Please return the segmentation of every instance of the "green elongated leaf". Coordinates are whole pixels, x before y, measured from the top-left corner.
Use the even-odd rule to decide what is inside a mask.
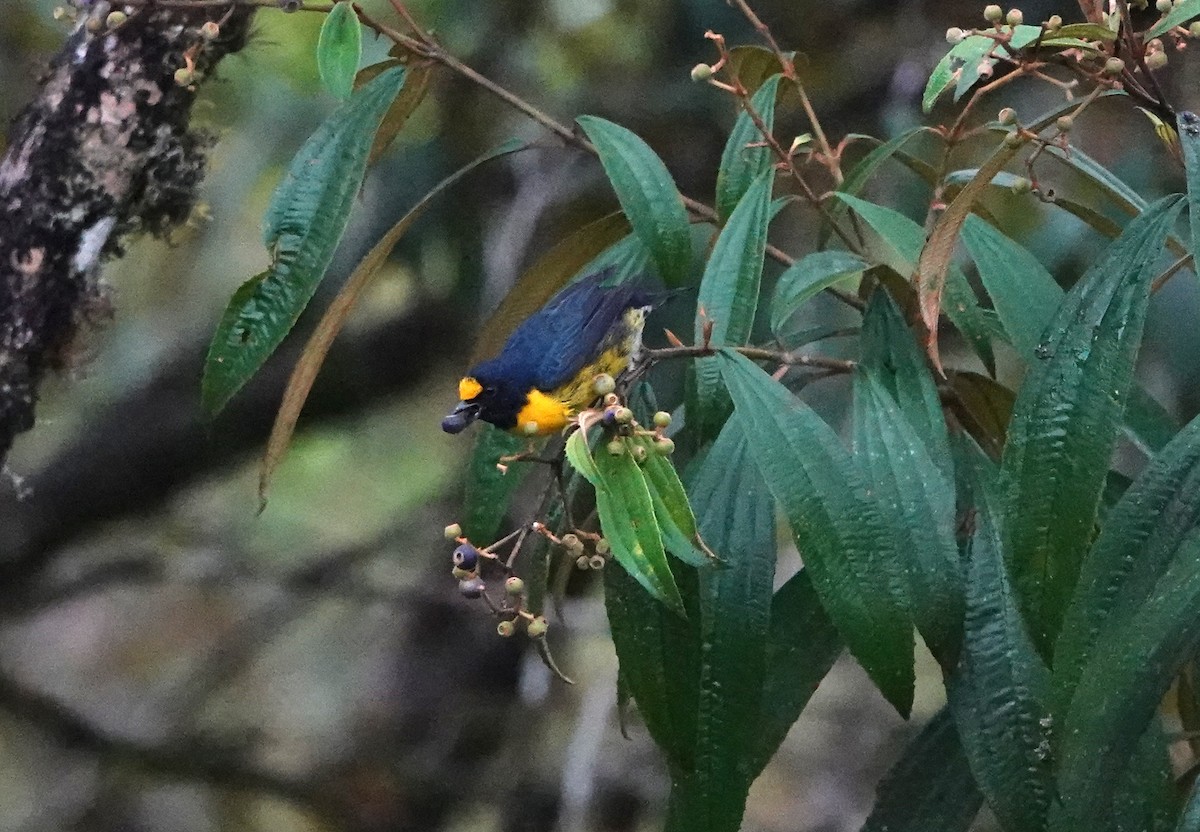
[[[896,550],[904,559],[901,573],[906,578],[910,615],[934,655],[944,667],[952,667],[958,652],[964,605],[964,584],[955,537],[955,492],[947,470],[936,465],[923,439],[881,382],[870,371],[859,369],[854,378],[854,456],[871,487],[880,511],[896,539]],[[946,447],[946,465],[950,464],[949,451]]]
[[[877,146],[870,151],[847,173],[839,191],[855,196],[861,193],[867,184],[885,162],[894,157],[919,174],[931,185],[936,181],[936,173],[931,166],[904,153],[903,148],[918,135],[925,133],[934,136],[938,135],[927,127],[919,127],[908,130]],[[830,220],[836,224],[842,219],[849,207],[848,203],[841,201],[827,203]],[[823,226],[818,237],[818,246],[824,246],[830,232],[829,226]],[[864,138],[874,140],[873,136]]]
[[[1149,298],[1149,286],[1167,235],[1182,205],[1177,197],[1169,197],[1154,204],[1127,228],[1068,294],[1052,320],[1038,354],[1043,357],[1031,367],[1018,394],[1001,465],[1006,508],[1005,532],[1013,575],[1037,646],[1049,656],[1086,551],[1129,391]]]
[[[825,288],[862,273],[869,265],[864,259],[845,251],[829,250],[814,253],[797,260],[780,275],[771,304],[771,330],[778,335],[792,316],[809,300]]]
[[[890,267],[904,278],[913,275],[925,244],[925,235],[920,225],[897,211],[863,200],[849,194],[835,192],[835,196],[850,206],[872,229],[879,238],[868,255],[872,261]],[[994,372],[994,360],[990,343],[993,327],[961,270],[952,264],[949,268],[944,289],[943,311],[968,341],[990,372]]]
[[[323,84],[330,93],[342,100],[350,99],[353,90],[355,77],[362,54],[362,37],[360,23],[351,3],[343,0],[336,3],[323,22],[319,36],[317,50],[318,72]]]
[[[1056,713],[1065,714],[1084,668],[1095,650],[1111,648],[1097,641],[1107,622],[1115,618],[1128,619],[1138,607],[1147,602],[1157,582],[1200,529],[1200,419],[1194,419],[1176,438],[1151,460],[1113,508],[1082,567],[1077,588],[1066,613],[1055,651],[1054,700]]]
[[[802,570],[787,581],[774,595],[771,606],[770,629],[768,635],[767,670],[760,709],[760,724],[754,750],[749,758],[748,771],[756,777],[771,759],[817,688],[844,649],[844,642],[820,602],[807,572]]]
[[[696,343],[702,343],[707,333],[712,345],[744,345],[749,338],[758,305],[770,214],[770,199],[774,176],[774,169],[768,169],[751,184],[717,238],[700,284],[695,329]],[[695,359],[693,385],[688,401],[690,425],[701,441],[716,435],[728,414],[730,407],[728,397],[724,391],[716,357]]]
[[[283,340],[313,295],[344,232],[364,172],[373,137],[383,115],[405,81],[403,68],[395,68],[381,74],[335,111],[300,149],[274,194],[266,218],[265,243],[272,252],[272,267],[238,288],[225,312],[207,354],[202,388],[202,404],[209,417],[216,415]]]
[[[727,221],[753,182],[772,169],[772,153],[770,148],[762,144],[764,137],[748,112],[743,110],[738,116],[728,138],[723,151],[717,178],[715,207],[722,222]],[[781,75],[776,74],[768,78],[751,98],[751,105],[761,118],[764,127],[770,132],[774,128],[775,108]]]
[[[566,457],[572,467],[595,487],[599,487],[602,482],[602,475],[594,460],[583,430],[579,430],[572,433],[568,439],[565,448]]]
[[[949,474],[952,468],[949,452],[947,429],[939,396],[924,355],[919,349],[899,308],[888,292],[878,289],[872,295],[863,316],[862,349],[861,363],[880,381],[925,443],[929,456],[943,473]]]
[[[681,777],[692,770],[694,763],[699,684],[699,617],[695,571],[682,566],[678,578],[688,615],[686,620],[660,604],[647,602],[643,586],[624,569],[609,566],[604,569],[605,601],[610,628],[620,667],[619,677],[628,693],[632,695],[648,731],[667,759],[674,777]]]
[[[767,664],[776,550],[774,500],[753,463],[739,420],[729,419],[692,480],[690,490],[704,537],[710,539],[725,563],[725,568],[700,571],[700,666],[694,768],[671,801],[672,821],[667,826],[697,832],[738,832],[752,777],[748,762],[757,739]]]
[[[1147,31],[1145,36],[1147,39],[1161,36],[1176,26],[1180,26],[1194,18],[1200,16],[1200,0],[1181,0],[1157,23]]]
[[[878,786],[875,804],[870,815],[862,828],[863,832],[967,832],[984,800],[972,776],[950,712],[944,708],[924,727]]]
[[[922,96],[922,110],[926,113],[930,112],[939,97],[962,77],[966,66],[976,67],[972,72],[976,80],[979,76],[977,68],[996,45],[994,39],[973,35],[966,38],[951,48],[936,65],[929,78]]]
[[[1005,832],[1035,832],[1044,828],[1053,788],[1050,754],[1048,707],[1050,677],[1025,628],[1005,568],[998,517],[990,484],[976,478],[974,485],[976,501],[975,532],[971,539],[967,570],[964,636],[959,665],[947,680],[948,700],[971,771]]]
[[[528,471],[528,465],[516,465],[503,472],[496,466],[500,458],[520,452],[527,443],[521,439],[484,422],[480,429],[473,448],[468,469],[464,501],[464,515],[461,523],[464,535],[481,546],[492,543],[507,512],[512,495]]]
[[[1043,337],[1065,295],[1063,290],[1040,262],[1027,250],[978,217],[971,216],[964,225],[962,239],[969,253],[976,263],[982,283],[990,297],[1010,341],[1029,363],[1038,361]],[[1132,393],[1124,416],[1126,429],[1132,440],[1144,449],[1157,450],[1165,446],[1178,430],[1175,422],[1151,396],[1137,386]]]
[[[1193,253],[1200,251],[1200,117],[1189,110],[1178,113],[1177,124],[1181,152],[1186,171],[1190,229],[1191,235],[1191,249]]]
[[[602,532],[611,544],[613,556],[652,596],[676,613],[684,615],[683,603],[667,560],[649,489],[639,467],[632,457],[632,444],[623,441],[625,452],[615,455],[607,450],[592,457],[599,478],[595,485],[597,506]],[[587,478],[588,470],[576,469]]]
[[[1093,651],[1084,667],[1062,725],[1058,782],[1063,809],[1062,830],[1093,830],[1105,824],[1113,809],[1113,786],[1129,768],[1130,760],[1180,667],[1193,656],[1200,645],[1200,629],[1194,625],[1200,613],[1200,539],[1192,538],[1179,550],[1177,556],[1160,577],[1146,601],[1125,614],[1110,616],[1100,635],[1106,649]]]
[[[643,140],[624,127],[594,116],[579,116],[577,121],[596,149],[608,178],[635,233],[649,250],[660,275],[668,287],[685,285],[691,260],[691,247],[687,213],[674,183],[665,165]]]
[[[1129,764],[1114,792],[1110,828],[1116,832],[1170,832],[1174,827],[1180,809],[1168,748],[1169,742],[1159,719],[1155,717],[1137,745]]]
[[[719,353],[722,374],[764,480],[784,509],[816,591],[846,643],[887,698],[903,716],[911,709],[914,679],[912,622],[905,612],[904,590],[893,530],[886,526],[868,495],[866,482],[830,427],[784,387],[743,356],[727,349]]]
[[[347,278],[313,330],[290,376],[269,437],[260,469],[259,486],[260,512],[265,509],[270,482],[276,469],[286,454],[301,411],[314,382],[334,341],[348,319],[359,298],[372,281],[399,241],[441,193],[481,165],[500,156],[521,151],[529,146],[510,139],[482,155],[445,178],[426,194],[373,245]],[[501,486],[494,494],[499,503],[495,508],[497,523],[508,505]],[[486,480],[496,472],[483,475]]]
[[[716,563],[715,557],[698,531],[697,522],[683,485],[675,468],[669,458],[656,452],[652,438],[640,437],[633,440],[646,448],[647,454],[641,469],[652,498],[666,549],[672,554],[694,567],[710,566]]]

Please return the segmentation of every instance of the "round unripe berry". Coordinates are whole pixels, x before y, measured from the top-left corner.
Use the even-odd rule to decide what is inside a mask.
[[[510,620],[502,620],[497,625],[497,632],[499,636],[506,638],[513,636],[516,628],[514,622]]]
[[[1002,143],[1007,147],[1012,148],[1020,147],[1025,141],[1024,137],[1018,132],[1014,131],[1006,135]]]
[[[707,64],[701,63],[694,66],[690,72],[690,77],[693,82],[702,82],[711,78],[714,73],[712,67]]]
[[[201,36],[207,40],[215,40],[220,34],[220,25],[215,21],[206,21],[199,29]]]
[[[946,30],[945,38],[947,42],[952,45],[956,45],[962,42],[966,37],[966,32],[962,29],[958,27],[951,27]]]
[[[609,541],[605,538],[602,537],[596,541],[594,548],[597,554],[604,555],[610,552],[611,548]]]
[[[444,537],[449,540],[455,540],[462,536],[462,528],[457,522],[446,526],[444,530]]]
[[[598,375],[594,378],[592,386],[594,393],[598,396],[605,396],[615,391],[616,387],[615,381],[610,374],[604,373]]]
[[[477,576],[477,572],[474,570],[467,570],[456,566],[452,568],[452,574],[454,578],[460,581],[466,580]]]
[[[603,569],[606,563],[606,559],[600,555],[592,555],[588,560],[588,565],[590,569],[595,570]]]
[[[1006,23],[1010,26],[1015,27],[1023,24],[1023,13],[1018,9],[1014,8],[1009,10],[1006,16]]]
[[[451,558],[456,566],[466,570],[473,570],[477,567],[479,558],[479,551],[472,545],[467,542],[456,547]]]
[[[1145,61],[1147,68],[1151,70],[1160,70],[1168,64],[1168,57],[1165,52],[1159,51],[1151,53],[1146,56]]]
[[[483,581],[478,578],[472,578],[461,582],[459,586],[460,593],[466,598],[471,599],[477,599],[481,597],[485,589],[485,585]]]
[[[659,428],[665,428],[671,425],[672,419],[671,414],[665,411],[657,411],[653,417],[653,424]]]
[[[523,428],[524,435],[531,436],[537,435],[540,431],[539,423],[531,420],[524,423]]]
[[[614,414],[614,418],[617,424],[630,424],[633,420],[633,412],[629,407],[617,407]]]
[[[1021,195],[1029,193],[1032,188],[1032,183],[1027,179],[1023,177],[1015,179],[1010,187],[1011,192],[1016,195]]]
[[[575,564],[576,568],[581,571],[590,569],[589,558],[585,555],[581,555],[576,559]]]
[[[998,112],[997,121],[1002,125],[1010,125],[1016,122],[1016,114],[1014,109],[1010,107],[1005,107]]]
[[[186,67],[181,67],[174,72],[174,80],[177,85],[186,87],[193,83],[195,79],[195,75],[194,71]]]
[[[523,580],[519,577],[515,576],[511,576],[505,580],[504,588],[507,594],[511,596],[518,596],[523,593],[525,586]]]
[[[1105,62],[1103,70],[1106,75],[1119,75],[1125,68],[1125,62],[1120,57],[1112,57]]]
[[[106,27],[110,29],[115,28],[125,23],[128,18],[125,12],[118,10],[114,10],[108,14],[105,21]]]
[[[1004,13],[1001,7],[996,4],[990,4],[985,7],[983,14],[986,20],[993,23],[997,23],[1004,17]]]
[[[1157,0],[1155,7],[1158,12],[1165,15],[1170,12],[1173,7],[1171,0]]]
[[[1191,37],[1200,37],[1200,21],[1194,22],[1188,27],[1188,32]]]
[[[654,450],[658,455],[665,456],[671,455],[675,449],[675,443],[670,439],[665,437],[654,441]]]
[[[570,552],[574,554],[582,553],[584,549],[584,545],[578,536],[572,533],[568,533],[561,538],[562,545]]]
[[[1060,15],[1055,14],[1050,16],[1046,22],[1045,26],[1048,31],[1054,31],[1059,29],[1063,26],[1063,21]]]
[[[1057,128],[1061,132],[1069,132],[1073,127],[1073,117],[1069,115],[1059,116],[1055,123]]]
[[[531,638],[540,638],[545,636],[549,626],[548,620],[543,616],[538,616],[528,622],[526,627],[527,633]]]
[[[613,456],[621,456],[625,451],[625,443],[618,439],[616,439],[609,442],[606,447],[608,453]]]
[[[648,456],[648,452],[645,446],[641,444],[634,444],[631,449],[631,454],[636,463],[640,465],[645,462]]]
[[[620,397],[614,393],[610,393],[604,396],[603,404],[607,407],[614,407],[620,405]]]

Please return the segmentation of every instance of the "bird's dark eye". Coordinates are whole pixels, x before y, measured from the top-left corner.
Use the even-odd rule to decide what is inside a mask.
[[[482,389],[484,394],[490,396],[496,394],[496,388],[493,386],[486,386]]]

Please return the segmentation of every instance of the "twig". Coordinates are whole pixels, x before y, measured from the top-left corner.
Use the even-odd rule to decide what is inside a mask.
[[[853,372],[857,366],[856,361],[832,358],[827,356],[746,346],[733,348],[739,353],[753,360],[766,361],[788,366],[814,367],[841,373]],[[646,359],[649,366],[660,361],[678,358],[703,357],[715,355],[717,351],[715,347],[695,346],[683,346],[647,350]]]

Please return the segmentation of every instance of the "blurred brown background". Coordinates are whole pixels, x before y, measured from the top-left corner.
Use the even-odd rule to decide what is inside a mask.
[[[639,725],[622,738],[615,711],[615,662],[596,586],[575,593],[551,636],[560,662],[580,684],[570,688],[552,680],[522,639],[497,639],[491,619],[456,593],[440,529],[456,519],[469,441],[438,430],[478,325],[526,265],[568,228],[615,206],[595,161],[554,144],[489,167],[448,193],[405,240],[331,355],[263,517],[255,517],[256,463],[299,338],[290,342],[213,426],[199,419],[199,372],[208,340],[231,292],[266,264],[259,221],[284,164],[334,104],[317,83],[313,55],[320,16],[260,11],[250,45],[203,87],[197,118],[216,138],[200,211],[168,240],[139,240],[106,271],[116,315],[89,335],[74,370],[46,385],[37,428],[18,440],[0,498],[0,832],[290,830],[628,830],[657,828],[668,785],[663,767]],[[691,65],[714,58],[702,36],[711,27],[734,44],[754,42],[753,32],[723,0],[421,0],[412,10],[470,64],[565,121],[588,111],[616,120],[641,133],[666,160],[684,193],[709,201],[732,106],[730,98],[687,79]],[[919,97],[928,71],[945,50],[945,27],[976,25],[982,5],[912,0],[761,1],[754,5],[785,46],[805,52],[811,94],[833,140],[850,131],[888,137],[920,122]],[[889,710],[856,665],[841,661],[751,794],[746,830],[853,830],[866,817],[878,779],[914,730]],[[359,255],[435,181],[504,137],[540,135],[532,123],[445,71],[391,153],[370,175],[339,256],[314,306],[322,307]],[[1195,277],[1185,271],[1155,301],[1143,371],[1151,389],[1182,420],[1198,409]],[[0,26],[0,124],[12,121],[67,32],[48,0],[5,0]],[[1076,131],[1078,141],[1148,196],[1182,186],[1144,120],[1119,103],[1095,107]],[[1103,240],[1062,213],[1013,205],[1006,213],[1028,243],[1069,280]],[[899,169],[871,195],[922,216],[926,191]],[[1188,107],[1196,63],[1181,53],[1165,74],[1177,105]],[[779,243],[797,254],[812,243],[811,222],[799,211],[779,223]],[[1013,101],[1029,116],[1053,103],[1053,93],[1023,87],[983,108],[987,115]],[[941,686],[926,662],[913,725],[940,707]],[[1078,19],[1071,3],[1023,5],[1028,23],[1056,12]],[[783,136],[808,129],[794,114],[780,119]],[[387,46],[367,42],[370,57],[382,57]],[[836,386],[813,396],[836,401]],[[814,317],[836,313],[817,302]]]

